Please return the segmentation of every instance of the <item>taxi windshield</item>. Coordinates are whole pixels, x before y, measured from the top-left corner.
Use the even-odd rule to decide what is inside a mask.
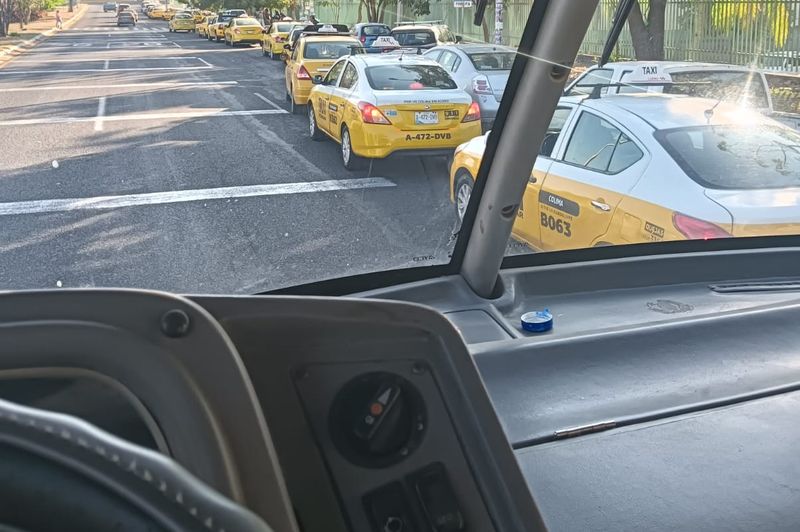
[[[374,90],[434,90],[443,89],[447,90],[456,89],[456,85],[444,69],[436,65],[413,65],[401,64],[398,60],[397,64],[367,67],[366,73],[369,84]]]
[[[0,2],[0,290],[93,287],[160,289],[183,293],[259,293],[337,280],[358,289],[367,277],[373,285],[461,271],[466,249],[480,239],[481,199],[504,182],[497,169],[524,159],[500,211],[510,236],[492,240],[507,265],[550,263],[603,255],[650,253],[691,240],[722,239],[713,245],[800,234],[800,141],[800,1],[598,0],[588,27],[577,31],[578,51],[539,57],[532,43],[568,34],[537,18],[560,2],[385,1],[365,0],[236,3],[207,0],[134,3],[119,18],[116,4],[76,2],[27,10],[21,1]],[[521,153],[503,153],[501,138],[524,137],[537,119],[548,123],[546,135]],[[533,74],[547,76],[551,95],[526,93]],[[619,5],[634,7],[618,20]],[[25,29],[17,18],[30,12]]]

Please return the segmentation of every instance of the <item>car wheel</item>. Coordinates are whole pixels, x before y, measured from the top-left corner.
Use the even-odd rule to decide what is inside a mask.
[[[353,152],[351,139],[349,131],[346,125],[343,125],[341,132],[341,141],[340,150],[344,167],[348,170],[353,171],[358,169],[361,165],[362,159]]]
[[[309,129],[310,136],[312,140],[318,141],[323,140],[324,137],[322,132],[318,127],[316,121],[315,113],[313,109],[313,106],[309,105],[308,109]]]
[[[454,204],[459,225],[462,222],[469,202],[474,184],[474,182],[470,174],[465,171],[460,171],[457,175],[454,186]]]

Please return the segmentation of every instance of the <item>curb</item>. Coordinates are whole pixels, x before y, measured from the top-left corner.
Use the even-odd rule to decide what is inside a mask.
[[[12,56],[19,55],[15,53],[30,48],[36,45],[39,41],[44,39],[57,33],[59,30],[52,28],[41,33],[23,42],[0,51],[0,59],[8,59],[8,56]],[[63,24],[62,30],[70,28],[85,14],[88,9],[88,4],[79,4],[78,7],[79,13],[78,13]]]

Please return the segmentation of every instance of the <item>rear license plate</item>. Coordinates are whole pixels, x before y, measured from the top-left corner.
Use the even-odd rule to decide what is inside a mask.
[[[438,124],[438,113],[434,111],[425,111],[421,112],[415,112],[415,124],[422,125],[427,125]]]

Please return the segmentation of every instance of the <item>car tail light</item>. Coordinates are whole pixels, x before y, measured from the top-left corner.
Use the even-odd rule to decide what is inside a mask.
[[[233,33],[238,34],[240,33],[240,30],[237,28],[233,30]]]
[[[275,42],[278,43],[279,43],[283,42],[284,38],[280,36],[276,36],[275,38]]]
[[[472,89],[475,94],[483,94],[490,95],[494,93],[487,77],[481,75],[476,77],[472,81]]]
[[[306,80],[310,80],[311,78],[310,74],[309,73],[305,67],[301,65],[297,73],[297,79]]]
[[[711,239],[732,237],[732,235],[717,225],[712,223],[675,212],[672,217],[674,227],[683,235],[689,239],[707,240]]]
[[[480,120],[480,108],[476,102],[472,102],[470,106],[468,111],[462,120],[462,122],[469,122],[473,121]]]
[[[363,43],[367,42],[366,41],[366,37],[367,36],[363,35],[360,37],[360,41]]]
[[[362,118],[365,123],[378,124],[392,124],[378,108],[369,102],[359,102],[358,107],[361,112]]]

